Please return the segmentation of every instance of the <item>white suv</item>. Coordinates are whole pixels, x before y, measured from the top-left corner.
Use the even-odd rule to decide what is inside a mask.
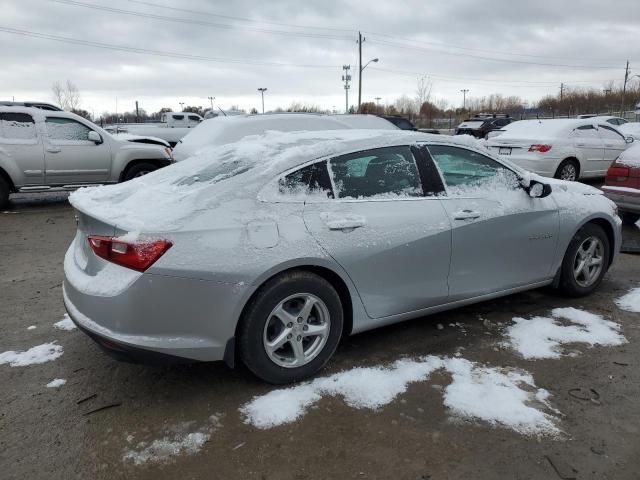
[[[116,183],[143,175],[173,162],[170,149],[162,146],[144,143],[138,138],[131,141],[116,138],[86,119],[72,113],[61,111],[48,111],[36,108],[0,106],[0,208],[7,207],[10,192],[37,192],[59,189],[71,190],[87,185]]]

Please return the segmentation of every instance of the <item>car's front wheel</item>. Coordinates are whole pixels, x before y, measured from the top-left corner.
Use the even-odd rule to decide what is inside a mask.
[[[600,226],[590,223],[585,225],[575,234],[566,251],[561,268],[560,288],[566,294],[575,297],[586,296],[593,292],[600,284],[608,268],[611,253],[609,240],[605,232]]]
[[[128,181],[134,178],[140,177],[152,172],[158,169],[157,165],[152,163],[144,162],[134,165],[127,170],[124,176],[123,181]]]
[[[329,282],[316,274],[305,271],[292,271],[274,278],[264,284],[246,307],[239,329],[239,349],[242,360],[249,369],[260,378],[270,383],[281,384],[295,382],[313,375],[323,367],[334,353],[341,337],[343,325],[343,309],[339,295]]]

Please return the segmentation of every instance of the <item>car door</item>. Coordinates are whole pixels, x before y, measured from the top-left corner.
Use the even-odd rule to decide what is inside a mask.
[[[448,295],[447,275],[448,275],[451,239],[450,222],[436,193],[443,188],[441,184],[432,186],[425,178],[424,165],[408,146],[373,149],[332,158],[315,168],[326,169],[333,199],[306,200],[303,215],[307,228],[329,255],[343,267],[353,282],[370,317],[379,318],[418,310],[447,302]],[[437,172],[432,172],[431,179],[439,182]]]
[[[32,114],[17,112],[0,112],[0,164],[7,162],[5,168],[14,176],[16,172],[22,178],[12,178],[17,186],[42,185],[44,178],[44,153],[42,140]]]
[[[591,124],[586,124],[575,128],[571,135],[574,147],[581,161],[581,177],[584,173],[589,176],[594,176],[600,174],[604,160],[604,144],[595,126]]]
[[[455,301],[541,282],[553,277],[552,265],[557,246],[559,226],[559,216],[556,204],[552,198],[531,198],[520,185],[517,175],[497,161],[479,152],[458,146],[430,144],[426,147],[442,175],[446,188],[446,195],[440,197],[452,225],[452,246],[449,279],[449,301]]]
[[[88,139],[88,134],[93,130],[88,126],[74,119],[52,115],[47,115],[45,123],[46,128],[45,151],[45,183],[50,185],[88,184],[105,182],[109,177],[111,162],[111,151],[107,142],[97,143]]]
[[[624,136],[616,130],[610,126],[600,124],[602,125],[598,125],[598,132],[604,144],[604,157],[601,166],[602,175],[605,175],[607,170],[613,161],[615,161],[626,148],[628,145]]]

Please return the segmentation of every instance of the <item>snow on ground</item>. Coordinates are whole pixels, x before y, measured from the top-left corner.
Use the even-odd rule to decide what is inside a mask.
[[[220,415],[212,415],[205,426],[195,431],[186,431],[194,422],[187,422],[183,424],[173,426],[168,428],[168,435],[162,438],[151,441],[140,441],[133,449],[126,449],[123,455],[123,461],[141,465],[149,463],[168,463],[174,459],[174,457],[181,455],[193,455],[199,452],[209,439],[214,431],[221,427],[220,420]],[[134,440],[134,435],[127,435],[127,442],[130,443]]]
[[[514,318],[515,324],[506,330],[507,344],[518,352],[526,359],[561,358],[562,354],[561,345],[572,343],[584,343],[590,346],[599,345],[607,346],[618,345],[626,342],[625,337],[619,333],[620,327],[617,323],[605,319],[598,315],[574,308],[557,308],[551,311],[552,317],[534,317],[530,319]],[[568,321],[572,325],[565,325]],[[566,321],[562,324],[560,320]]]
[[[54,379],[45,386],[48,388],[57,388],[66,384],[68,380],[64,379]]]
[[[37,328],[35,325],[30,325],[32,326],[27,327],[27,330],[33,330]]]
[[[625,295],[617,299],[615,302],[618,307],[623,310],[636,313],[640,313],[640,288],[635,288],[630,291]]]
[[[13,367],[27,366],[29,365],[45,363],[59,358],[63,353],[63,347],[53,342],[33,347],[26,351],[21,352],[11,351],[0,353],[0,365],[8,364]]]
[[[240,412],[245,418],[245,422],[264,429],[290,423],[300,418],[324,396],[339,396],[352,408],[377,409],[392,402],[407,389],[409,384],[427,380],[434,371],[442,369],[452,375],[452,383],[444,389],[444,402],[454,416],[486,422],[510,428],[522,434],[556,435],[561,432],[555,425],[556,419],[547,403],[548,391],[536,387],[531,376],[526,372],[496,368],[483,367],[464,359],[427,356],[416,360],[400,360],[388,367],[355,368],[290,388],[274,390],[262,396],[258,396],[240,408]]]
[[[76,326],[71,319],[68,314],[64,314],[63,318],[59,321],[54,324],[55,328],[60,330],[69,331],[73,330],[77,328]]]

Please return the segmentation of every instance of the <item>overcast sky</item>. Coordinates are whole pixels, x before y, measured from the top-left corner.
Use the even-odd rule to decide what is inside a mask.
[[[608,80],[622,83],[626,59],[631,61],[632,74],[640,74],[640,4],[638,0],[594,1],[526,0],[429,0],[355,0],[347,2],[332,0],[238,0],[232,1],[172,0],[3,0],[0,21],[0,49],[4,74],[0,75],[0,96],[4,99],[52,101],[51,83],[71,79],[81,90],[83,107],[97,115],[106,110],[125,110],[132,110],[135,99],[150,113],[165,105],[178,110],[180,104],[209,106],[209,95],[224,109],[236,104],[245,109],[260,108],[259,87],[266,87],[265,106],[267,110],[296,101],[342,110],[345,104],[341,65],[351,64],[353,78],[349,104],[357,103],[357,31],[364,31],[363,62],[379,57],[379,62],[368,66],[363,75],[363,102],[381,98],[380,103],[390,102],[404,93],[414,97],[418,76],[428,76],[433,83],[432,97],[446,99],[456,107],[462,104],[461,88],[476,97],[496,93],[521,96],[529,102],[559,91],[560,82],[573,86],[602,88]]]

